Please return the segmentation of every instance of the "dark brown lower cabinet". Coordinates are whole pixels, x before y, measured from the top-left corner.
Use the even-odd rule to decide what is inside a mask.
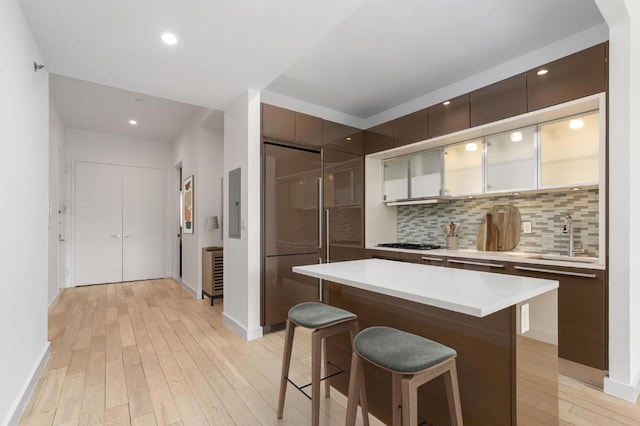
[[[400,329],[429,338],[451,347],[457,351],[457,367],[464,423],[468,425],[516,425],[516,362],[515,307],[507,308],[486,317],[479,318],[342,285],[331,282],[325,282],[326,303],[357,313],[361,329],[376,325],[383,325]],[[391,424],[391,376],[389,372],[365,363],[365,382],[370,412],[386,424]],[[450,425],[444,380],[441,376],[420,387],[418,393],[418,415],[429,424],[436,425]],[[331,362],[349,372],[352,351],[347,334],[328,338],[328,356]],[[331,379],[331,385],[346,395],[348,387],[348,375],[338,375]]]
[[[563,268],[552,266],[524,264],[513,265],[512,274],[559,281],[558,302],[558,351],[559,357],[601,370],[608,370],[606,287],[605,271],[599,270],[590,270],[579,268]]]

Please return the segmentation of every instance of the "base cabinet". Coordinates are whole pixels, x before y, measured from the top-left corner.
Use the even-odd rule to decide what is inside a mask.
[[[559,357],[601,370],[608,370],[606,291],[605,272],[601,270],[590,270],[575,268],[562,268],[542,265],[518,264],[513,266],[512,274],[537,278],[550,279],[559,281],[558,300],[558,353]]]

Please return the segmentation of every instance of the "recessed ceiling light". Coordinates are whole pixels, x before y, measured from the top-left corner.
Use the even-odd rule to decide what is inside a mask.
[[[446,106],[450,104],[450,103],[449,99],[448,101],[443,102],[443,106],[444,104]]]
[[[353,139],[350,137],[346,137],[347,142],[348,141],[351,141]]]
[[[476,143],[467,143],[465,146],[465,150],[471,152],[475,151],[479,148],[478,147]]]
[[[130,121],[129,119],[129,124],[133,126],[137,125],[137,121],[132,119]]]
[[[547,74],[548,72],[548,70],[546,69],[541,69],[537,71],[537,75],[541,76]]]
[[[511,141],[514,142],[518,142],[522,140],[523,138],[522,132],[512,132],[510,136]]]
[[[581,119],[572,119],[571,121],[570,119],[569,127],[572,129],[579,129],[583,127],[584,127],[584,121]]]
[[[177,38],[174,34],[169,32],[164,32],[161,37],[163,42],[168,45],[173,45],[177,44]]]
[[[581,187],[573,187],[572,189],[573,191],[577,191],[581,190]]]

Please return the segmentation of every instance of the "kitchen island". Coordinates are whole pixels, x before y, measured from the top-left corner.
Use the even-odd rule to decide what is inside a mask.
[[[294,267],[292,271],[324,280],[324,302],[357,313],[361,329],[375,325],[386,325],[424,336],[451,347],[458,352],[458,371],[464,421],[466,425],[479,424],[503,425],[518,424],[557,424],[557,347],[552,340],[545,342],[531,339],[520,333],[520,305],[536,298],[544,298],[544,312],[530,312],[529,319],[532,325],[537,320],[548,322],[557,314],[557,281],[545,280],[376,259]],[[365,369],[366,385],[371,413],[386,423],[390,423],[390,374],[368,365]],[[440,378],[421,387],[419,394],[419,415],[431,425],[449,424],[444,381]],[[329,339],[329,361],[348,371],[351,351],[348,340],[344,335]],[[332,385],[346,395],[348,379],[338,376],[332,380]]]

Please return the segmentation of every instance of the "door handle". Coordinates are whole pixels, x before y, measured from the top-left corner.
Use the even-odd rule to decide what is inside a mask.
[[[330,238],[329,233],[330,217],[330,213],[329,209],[325,209],[326,215],[325,229],[326,245],[326,263],[330,263]]]
[[[322,177],[317,178],[318,182],[318,249],[322,249],[322,210],[323,212],[322,206],[323,192]]]
[[[124,236],[126,238],[136,237],[135,236],[134,234],[129,234],[125,233]]]
[[[318,284],[318,299],[320,303],[324,302],[324,298],[323,297],[324,293],[324,289],[323,280],[321,279],[319,279]],[[322,264],[323,262],[321,257],[319,258],[318,259],[318,264]]]
[[[113,234],[109,236],[111,237],[109,238],[121,238],[121,234]]]

